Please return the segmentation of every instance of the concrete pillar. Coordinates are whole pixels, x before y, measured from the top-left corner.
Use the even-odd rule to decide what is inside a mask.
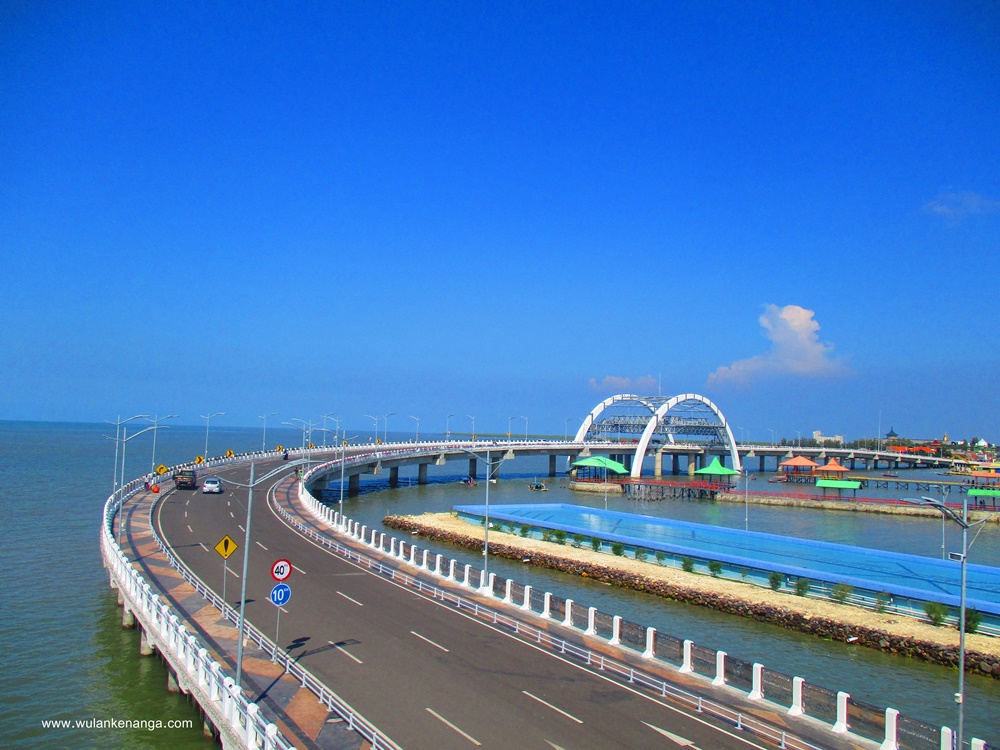
[[[609,645],[620,645],[621,616],[615,615],[613,617],[613,630],[611,638],[609,640]]]
[[[565,614],[564,619],[562,623],[564,627],[572,627],[572,617],[573,599],[567,599],[564,606]]]
[[[154,654],[155,650],[154,644],[148,635],[145,629],[141,629],[140,640],[140,655],[145,656],[150,656]]]
[[[503,603],[508,604],[512,604],[512,587],[513,583],[512,579],[507,579],[505,586],[505,594],[502,600]]]
[[[697,456],[690,454],[686,457],[688,458],[687,465],[687,473],[690,477],[694,477],[696,469],[698,468],[697,463]]]
[[[549,619],[551,615],[551,593],[545,591],[543,601],[543,609],[541,614],[541,618],[545,619]]]
[[[680,475],[680,454],[672,454],[672,475]]]
[[[658,478],[662,476],[662,466],[664,454],[662,448],[654,454],[653,461],[653,469],[654,477]]]
[[[643,658],[648,659],[654,658],[655,654],[655,638],[656,630],[652,627],[647,627],[646,634],[646,647],[642,655]]]
[[[759,663],[754,663],[752,669],[752,689],[748,696],[748,700],[754,701],[763,699],[762,684],[762,677],[763,665]]]
[[[348,496],[351,497],[359,495],[360,483],[360,474],[351,474],[348,479]]]
[[[123,606],[125,601],[123,592],[121,588],[116,585],[112,587],[116,589],[117,598],[117,602],[118,606]]]
[[[420,567],[425,570],[429,570],[428,559],[429,551],[425,549],[422,552],[422,561]]]
[[[531,585],[526,585],[524,588],[524,598],[523,603],[520,608],[525,611],[530,611],[531,607],[530,601]]]
[[[584,633],[586,635],[596,635],[596,607],[588,607],[588,626]]]
[[[418,485],[423,485],[427,484],[428,468],[428,464],[424,463],[418,464]]]
[[[122,628],[133,628],[136,624],[134,614],[131,609],[130,610],[127,603],[123,605],[122,620]]]
[[[462,584],[465,587],[470,587],[471,564],[466,564],[465,567],[464,580]]]
[[[848,720],[848,704],[850,695],[843,691],[839,691],[837,695],[837,718],[832,730],[834,733],[846,733],[849,727]]]
[[[720,687],[725,685],[725,660],[727,653],[723,651],[717,651],[716,658],[716,675],[712,682],[712,686]]]
[[[415,556],[417,548],[412,544],[410,545],[409,564],[412,565],[416,565]]]
[[[181,692],[177,681],[177,678],[173,670],[168,667],[167,691],[170,693],[176,693]]]
[[[398,487],[399,481],[399,466],[390,467],[389,474],[389,484],[390,488],[394,488]]]
[[[442,575],[441,568],[442,558],[442,554],[436,554],[434,574],[439,577]]]
[[[548,477],[555,477],[557,474],[557,456],[554,454],[550,454],[548,458]]]
[[[477,472],[478,460],[475,458],[470,458],[468,464],[469,465],[468,474],[469,477],[476,478]]]
[[[449,566],[448,580],[455,581],[455,570],[457,561],[451,558]]]
[[[804,679],[800,677],[793,677],[793,687],[792,704],[787,713],[791,716],[796,716],[803,715],[803,687]]]
[[[679,672],[684,673],[690,673],[693,671],[692,662],[692,652],[693,642],[689,640],[683,640],[683,659],[681,667],[679,668]]]
[[[887,708],[885,714],[885,730],[884,741],[880,746],[880,750],[898,750],[897,733],[898,717],[899,711],[892,708]]]

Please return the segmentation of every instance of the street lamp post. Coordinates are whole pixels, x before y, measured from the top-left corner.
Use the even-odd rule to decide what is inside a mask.
[[[277,415],[277,413],[269,413],[264,415],[260,415],[257,417],[263,420],[262,445],[262,452],[266,452],[266,427],[267,419],[271,416]]]
[[[116,424],[116,432],[114,440],[116,449],[113,470],[113,495],[118,489],[119,465],[118,460],[118,447],[120,440],[122,425],[127,423],[136,419],[144,418],[148,419],[148,415],[144,414],[138,414],[123,420],[119,417],[116,422],[112,422],[105,420],[108,424]]]
[[[419,442],[420,434],[420,418],[417,416],[410,415],[407,417],[416,421],[415,436],[415,442]]]
[[[446,418],[446,442],[450,442],[450,418],[454,416],[454,414],[448,414]]]
[[[528,437],[528,417],[526,416],[522,416],[518,418],[520,418],[524,420],[525,424],[525,441],[527,441]]]
[[[116,483],[120,488],[124,489],[124,484],[126,452],[127,442],[155,428],[151,426],[139,431],[130,436],[127,433],[127,427],[122,427],[122,436],[116,439],[116,462],[117,460],[117,443],[121,442],[122,447],[121,451],[120,482],[119,484],[116,478]],[[123,491],[119,505],[119,517],[118,546],[121,548],[122,534],[124,523],[124,511],[125,499]],[[118,468],[116,465],[116,476],[118,473]]]
[[[383,416],[383,442],[386,443],[388,442],[387,435],[388,422],[388,418],[395,415],[395,413],[388,413]]]
[[[491,450],[488,446],[485,451],[487,467],[484,530],[484,547],[483,551],[484,563],[483,573],[485,584],[489,586],[488,558],[489,546],[489,530],[490,526],[489,515],[489,487],[492,479],[493,469],[493,465],[491,461]],[[505,461],[515,458],[515,454],[509,448],[497,465],[497,469]],[[470,449],[459,448],[464,452],[473,456],[479,460],[479,455]]]
[[[772,439],[771,444],[774,445],[776,444],[776,437],[775,430],[771,428],[768,428],[771,433]]]
[[[511,424],[512,420],[516,417],[513,416],[509,416],[511,417],[508,417],[508,422],[507,435],[508,441],[511,437]]]
[[[335,437],[335,443],[337,442],[339,435],[339,425],[340,421],[338,417],[333,415],[325,414],[327,415],[323,415],[324,445],[326,448],[326,435],[328,431],[326,428],[326,420],[329,419],[335,422],[336,426]]]
[[[342,442],[341,447],[341,466],[339,508],[341,523],[343,526],[343,512],[344,490],[345,467],[344,465],[346,461],[346,448],[349,441],[357,438],[359,436],[355,435],[350,438],[345,437]]]
[[[164,417],[155,417],[150,420],[147,416],[147,421],[153,422],[153,440],[152,449],[151,468],[150,473],[152,474],[155,470],[156,465],[155,460],[156,439],[157,431],[159,427],[158,422],[161,421],[172,418],[177,418],[179,415],[172,414]]]
[[[471,415],[465,415],[471,420],[472,426],[472,440],[475,441],[476,439],[475,420],[475,416]]]
[[[206,462],[208,459],[208,447],[209,427],[211,418],[217,416],[225,415],[225,412],[218,412],[207,415],[201,415],[201,419],[202,418],[206,419],[206,434],[205,441],[204,458]]]
[[[955,695],[955,701],[958,705],[958,719],[956,748],[963,748],[964,726],[965,664],[966,597],[967,581],[967,560],[969,547],[968,538],[968,531],[971,527],[985,523],[986,519],[970,524],[968,520],[968,495],[964,493],[961,516],[944,502],[924,495],[919,498],[902,498],[906,502],[931,507],[941,512],[943,516],[957,523],[962,529],[962,552],[960,556],[959,656],[959,674],[958,691]]]
[[[379,417],[376,415],[368,415],[364,415],[368,418],[373,419],[374,423],[374,438],[377,443],[378,441],[378,429]]]

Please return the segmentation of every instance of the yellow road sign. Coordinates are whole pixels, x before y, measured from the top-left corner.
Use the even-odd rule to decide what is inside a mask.
[[[160,464],[155,470],[158,475],[162,475],[166,473],[168,470],[166,466],[162,464]]]
[[[314,449],[315,447],[315,446],[311,441],[308,446],[310,449]]]
[[[199,455],[195,457],[195,459],[194,463],[198,465],[203,464],[205,459],[203,456]]]
[[[234,456],[234,451],[230,449],[226,451],[225,456],[230,458]]]
[[[280,452],[284,450],[283,446],[279,444],[280,445],[277,445],[275,450],[278,452]]]
[[[234,553],[238,547],[237,543],[227,535],[215,545],[215,549],[225,560]]]

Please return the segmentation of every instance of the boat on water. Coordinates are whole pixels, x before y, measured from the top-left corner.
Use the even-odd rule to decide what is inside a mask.
[[[529,483],[529,489],[533,491],[547,491],[548,489],[544,481],[535,480]]]
[[[465,477],[460,480],[460,483],[467,485],[475,485],[477,484],[476,480],[472,477]]]
[[[789,481],[788,476],[783,474],[781,475],[775,476],[768,479],[768,483],[784,483]]]
[[[888,478],[898,478],[899,476],[900,475],[896,472],[884,472],[883,471],[882,476]]]

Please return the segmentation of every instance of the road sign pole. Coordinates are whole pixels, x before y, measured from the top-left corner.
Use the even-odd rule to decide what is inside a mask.
[[[245,629],[245,617],[246,589],[252,508],[255,464],[251,461],[249,483],[244,556],[241,586],[240,610],[238,631],[236,687],[241,688],[243,648],[243,641]]]
[[[279,638],[280,620],[281,608],[279,605],[277,608],[277,616],[275,636],[275,655],[271,658],[274,663],[277,652],[277,650],[281,648],[280,645]]]
[[[223,584],[222,591],[223,604],[224,604],[223,610],[223,614],[225,614],[225,605],[227,601],[226,594],[226,587],[228,572],[228,563],[227,558],[224,558]]]

